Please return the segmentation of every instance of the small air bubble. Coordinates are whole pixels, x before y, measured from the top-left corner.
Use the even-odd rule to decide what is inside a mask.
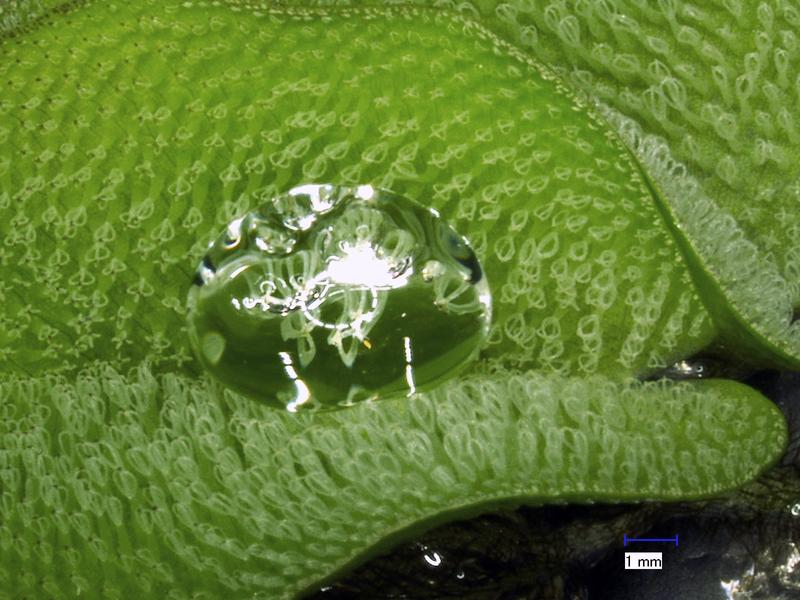
[[[434,260],[431,260],[426,262],[422,270],[422,276],[425,281],[431,281],[441,274],[445,272],[446,267],[438,261]]]
[[[202,343],[202,349],[203,355],[212,365],[216,365],[219,361],[224,351],[226,343],[224,337],[217,333],[212,332],[204,335]]]

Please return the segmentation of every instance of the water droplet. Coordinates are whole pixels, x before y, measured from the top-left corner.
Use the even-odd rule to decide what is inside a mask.
[[[702,379],[707,377],[706,373],[707,367],[702,362],[682,360],[673,364],[664,371],[663,376],[672,379],[680,380],[689,379]]]
[[[409,394],[452,375],[476,355],[488,332],[491,307],[489,286],[471,246],[433,211],[403,196],[368,186],[303,185],[275,198],[231,222],[211,246],[198,267],[189,296],[189,331],[199,359],[216,378],[235,390],[289,410],[342,406],[361,400],[400,393]]]
[[[648,376],[647,380],[669,379],[678,381],[700,379],[719,378],[726,379],[743,380],[752,375],[752,368],[745,364],[741,364],[706,353],[699,354],[677,362]]]

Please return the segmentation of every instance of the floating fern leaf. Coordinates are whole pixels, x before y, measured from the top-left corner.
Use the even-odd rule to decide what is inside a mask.
[[[725,380],[673,385],[659,383],[620,385],[604,377],[568,378],[552,375],[501,373],[447,384],[433,392],[411,399],[390,400],[323,415],[282,413],[185,376],[155,376],[146,366],[127,378],[109,367],[84,370],[72,382],[62,377],[18,378],[0,385],[5,414],[0,426],[0,444],[4,450],[0,590],[14,590],[17,597],[191,597],[194,593],[239,598],[287,598],[315,586],[403,538],[435,524],[507,505],[594,500],[688,499],[708,496],[743,484],[776,459],[786,443],[786,428],[776,407],[748,387]]]
[[[697,266],[675,241],[673,224],[638,164],[615,134],[541,64],[468,19],[421,9],[273,12],[261,5],[118,4],[97,0],[43,13],[32,3],[4,14],[20,16],[0,39],[0,229],[4,275],[0,290],[3,430],[0,587],[41,598],[93,594],[97,597],[289,596],[323,580],[411,530],[504,503],[701,497],[738,486],[774,461],[785,443],[785,427],[777,410],[752,390],[726,381],[677,386],[621,383],[710,345],[719,333],[691,280]],[[185,341],[184,300],[192,269],[222,224],[274,194],[308,177],[385,186],[435,207],[471,239],[487,269],[498,313],[489,344],[472,377],[415,399],[385,402],[329,415],[289,417],[219,390],[202,377]],[[651,438],[638,433],[645,421],[655,427]]]

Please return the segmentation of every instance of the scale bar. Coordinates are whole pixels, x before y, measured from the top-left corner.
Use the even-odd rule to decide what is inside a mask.
[[[625,548],[629,543],[638,542],[670,542],[674,543],[675,547],[678,547],[679,541],[678,534],[675,535],[674,538],[630,538],[624,533],[623,544]]]

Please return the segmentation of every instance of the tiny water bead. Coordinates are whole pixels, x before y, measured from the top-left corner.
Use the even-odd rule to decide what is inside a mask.
[[[398,194],[364,185],[355,187],[313,184],[298,186],[231,222],[209,249],[199,266],[187,301],[190,338],[200,361],[216,378],[236,391],[288,410],[342,406],[361,400],[401,393],[409,395],[457,373],[478,352],[488,332],[492,301],[486,277],[471,246],[433,210]]]

